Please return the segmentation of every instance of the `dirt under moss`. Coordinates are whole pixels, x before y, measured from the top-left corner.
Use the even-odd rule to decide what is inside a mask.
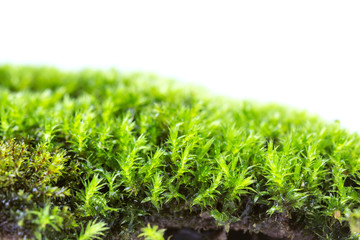
[[[255,240],[259,239],[278,240],[314,240],[319,238],[309,230],[304,229],[305,224],[294,225],[290,220],[283,216],[278,215],[255,221],[248,218],[231,223],[227,226],[219,226],[214,218],[207,212],[202,213],[194,216],[186,216],[185,214],[181,214],[164,217],[162,214],[156,215],[146,218],[145,222],[168,230],[165,233],[165,239],[171,236],[173,240],[197,239],[220,240],[251,239]]]

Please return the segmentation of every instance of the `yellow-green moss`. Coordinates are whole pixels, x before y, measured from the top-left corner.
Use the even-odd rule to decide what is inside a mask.
[[[352,216],[352,225],[355,221],[351,212],[359,207],[360,137],[341,128],[338,123],[328,123],[302,112],[275,105],[261,105],[251,102],[242,102],[215,96],[200,94],[196,90],[147,74],[120,74],[114,70],[101,72],[88,70],[77,73],[66,73],[50,68],[0,66],[0,225],[4,234],[53,239],[91,239],[102,234],[107,237],[116,236],[126,236],[144,226],[144,216],[181,211],[191,213],[210,212],[221,225],[243,218],[247,202],[261,210],[248,213],[255,219],[272,215],[281,215],[293,223],[299,222],[322,239],[344,239],[351,238],[347,216]]]

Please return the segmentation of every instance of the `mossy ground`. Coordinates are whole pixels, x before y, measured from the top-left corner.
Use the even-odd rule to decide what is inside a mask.
[[[251,102],[232,100],[207,94],[149,74],[122,74],[115,71],[96,71],[88,70],[76,73],[63,72],[50,68],[0,66],[0,235],[22,238],[53,239],[92,239],[96,237],[111,239],[129,239],[140,234],[140,229],[149,223],[165,227],[182,223],[180,219],[188,219],[188,223],[199,218],[199,228],[203,228],[204,219],[227,229],[231,228],[271,234],[267,228],[276,226],[284,230],[282,237],[310,236],[321,239],[356,239],[359,228],[359,202],[360,138],[358,134],[350,134],[336,123],[328,123],[306,113],[275,105],[262,105]],[[143,237],[150,239],[162,239],[162,231],[149,227],[143,229]]]

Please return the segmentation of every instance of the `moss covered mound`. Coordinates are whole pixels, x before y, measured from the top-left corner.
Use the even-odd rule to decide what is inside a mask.
[[[209,234],[212,230],[218,239],[224,239],[237,231],[280,239],[357,239],[359,208],[360,136],[343,130],[338,123],[328,123],[306,113],[275,105],[262,105],[216,97],[149,74],[121,74],[114,70],[101,72],[88,70],[76,73],[63,72],[50,68],[0,66],[0,236],[8,238],[67,239],[131,239],[136,238],[161,239],[166,228],[165,237],[187,228]]]

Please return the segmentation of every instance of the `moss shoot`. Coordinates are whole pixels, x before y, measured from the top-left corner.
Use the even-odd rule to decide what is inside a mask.
[[[167,238],[168,229],[192,228],[198,232],[208,230],[223,231],[222,240],[231,232],[238,231],[281,239],[357,239],[360,226],[360,137],[341,128],[338,123],[329,123],[303,112],[273,104],[263,105],[252,102],[232,100],[216,96],[149,74],[122,74],[114,70],[100,71],[62,72],[52,68],[6,66],[0,66],[0,238],[67,239],[138,239],[161,240]]]

